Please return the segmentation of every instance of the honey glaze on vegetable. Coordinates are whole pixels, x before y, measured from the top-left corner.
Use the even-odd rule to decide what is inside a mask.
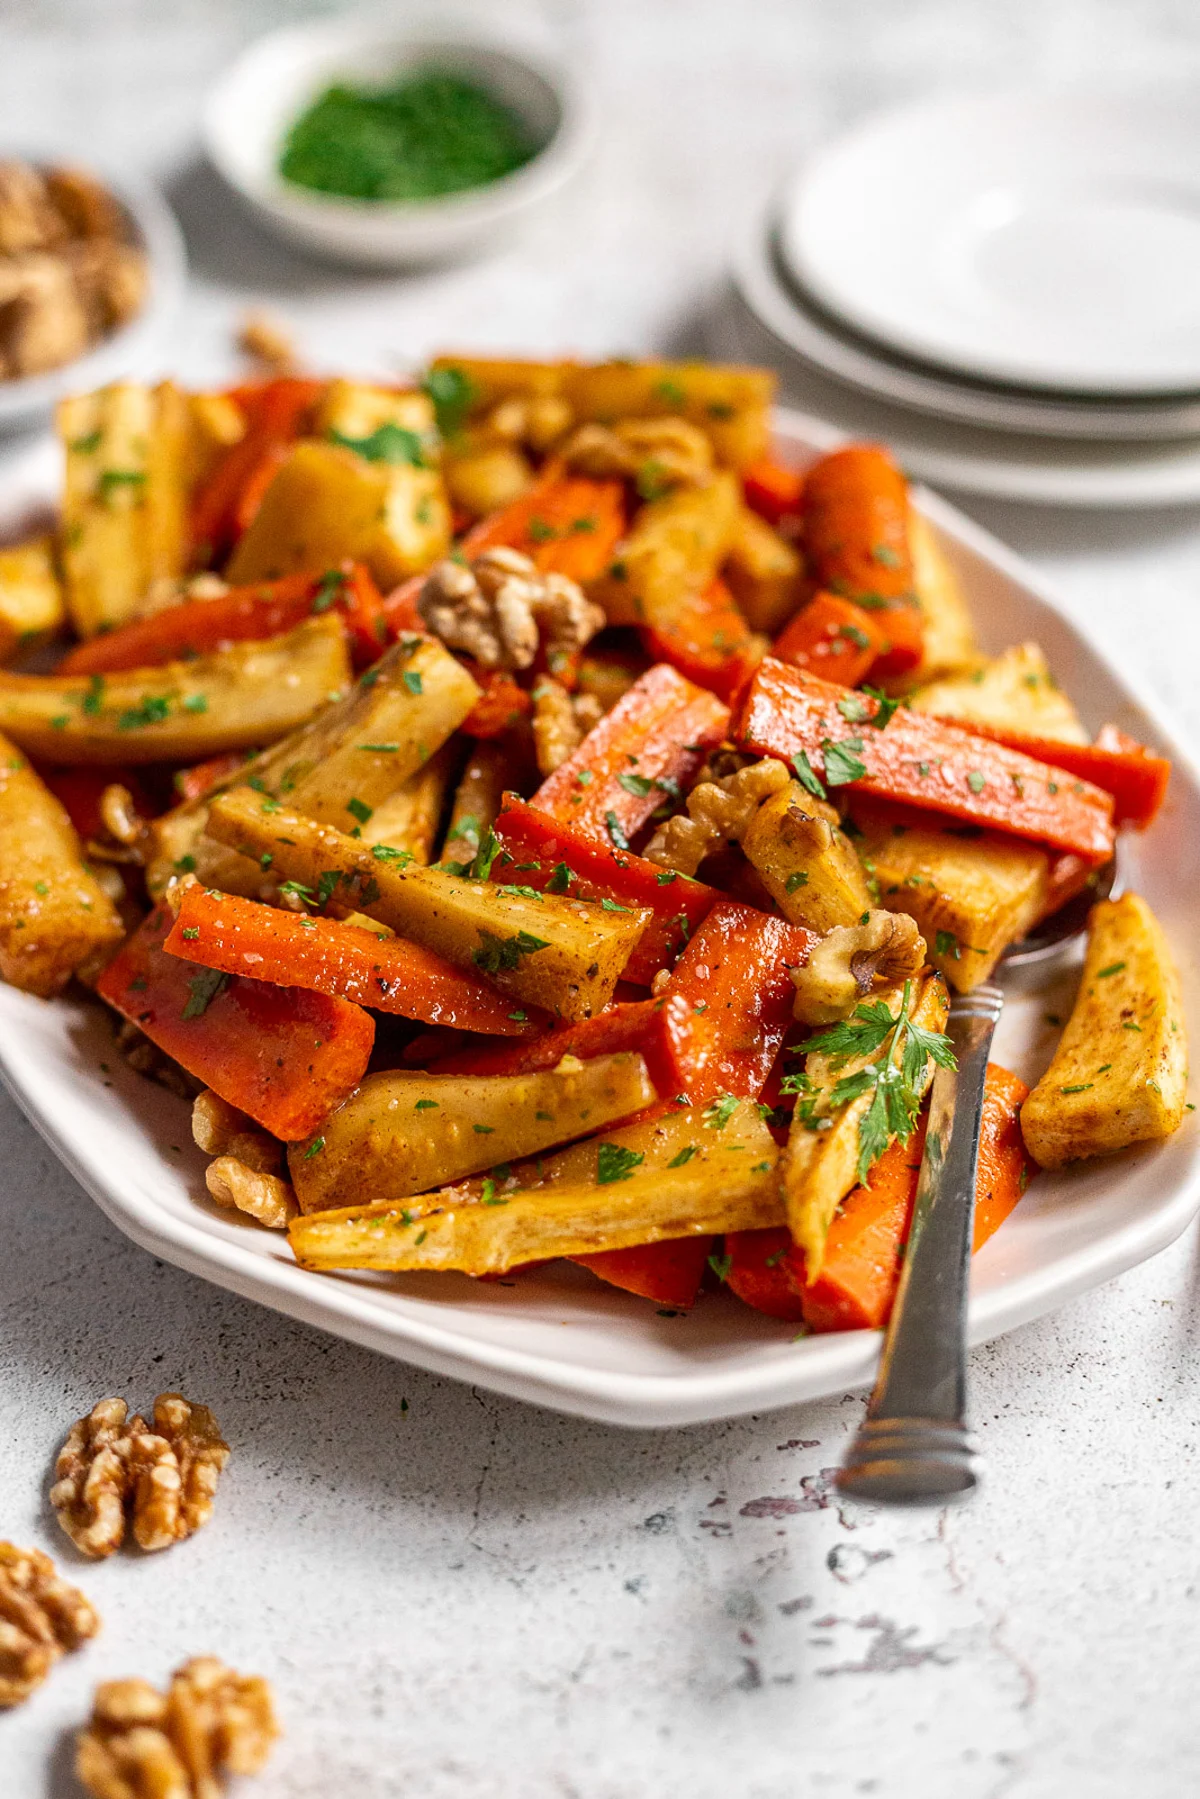
[[[947,1008],[991,974],[1007,946],[1089,887],[1121,829],[1145,829],[1163,803],[1170,765],[1109,725],[1093,739],[1036,643],[982,656],[959,577],[884,449],[861,445],[789,471],[770,460],[770,376],[700,363],[579,363],[444,356],[408,385],[287,375],[208,393],[127,382],[64,403],[58,419],[67,470],[60,528],[1,552],[0,783],[0,975],[44,997],[78,977],[113,1010],[130,1064],[191,1094],[209,1195],[288,1238],[306,1268],[490,1276],[562,1257],[674,1314],[719,1287],[792,1329],[876,1328],[887,1320],[904,1253],[933,1069],[952,1064]],[[1042,1167],[1166,1138],[1186,1113],[1187,1047],[1170,947],[1143,900],[1094,907],[1082,989],[1051,1066],[1032,1095],[1005,1069],[989,1070],[975,1243],[999,1226]],[[53,673],[21,665],[29,649],[71,636]]]

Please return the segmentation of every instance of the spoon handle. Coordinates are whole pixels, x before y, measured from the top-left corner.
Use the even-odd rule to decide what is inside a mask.
[[[954,1002],[947,1027],[958,1069],[936,1069],[932,1086],[927,1136],[907,1249],[876,1382],[866,1415],[837,1480],[840,1491],[854,1497],[901,1505],[939,1504],[977,1485],[976,1444],[965,1422],[966,1324],[977,1171],[986,1067],[1004,996],[997,985],[985,983]]]

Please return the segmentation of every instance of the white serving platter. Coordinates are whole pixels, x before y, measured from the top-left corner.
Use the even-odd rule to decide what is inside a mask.
[[[145,1249],[222,1287],[397,1359],[562,1411],[626,1426],[667,1427],[752,1413],[863,1386],[871,1379],[880,1345],[877,1333],[857,1332],[795,1339],[793,1327],[763,1318],[724,1293],[705,1296],[689,1316],[667,1316],[565,1264],[546,1268],[507,1285],[450,1276],[320,1275],[297,1268],[282,1238],[217,1210],[204,1196],[203,1159],[191,1145],[188,1106],[124,1068],[102,1009],[84,1000],[45,1002],[0,986],[0,1071],[21,1107],[114,1224]],[[1180,964],[1189,1027],[1200,1029],[1200,969],[1194,949],[1195,894],[1200,890],[1200,777],[1188,752],[1161,721],[1161,709],[1073,626],[1031,569],[942,500],[921,490],[917,502],[937,528],[971,595],[982,642],[990,650],[1031,637],[1039,640],[1092,728],[1110,719],[1172,757],[1175,765],[1167,807],[1147,834],[1129,839],[1122,857],[1126,883],[1145,895],[1161,917]],[[1170,1142],[1062,1173],[1042,1175],[973,1265],[971,1341],[983,1342],[1031,1320],[1159,1251],[1179,1235],[1200,1205],[1200,1136],[1192,1115]],[[1027,1078],[1035,1077],[1051,1053],[1055,1034],[1043,1017],[1070,1004],[1070,975],[1051,989],[1012,994],[1001,1023],[995,1058]],[[777,415],[777,453],[798,465],[841,438],[816,419],[785,411]],[[23,495],[54,463],[27,469]],[[22,494],[18,470],[5,491]]]

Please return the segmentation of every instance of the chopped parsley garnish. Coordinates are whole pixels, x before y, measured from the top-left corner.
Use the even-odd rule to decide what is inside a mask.
[[[344,594],[348,585],[348,578],[344,571],[337,569],[331,569],[322,575],[316,586],[310,605],[310,611],[314,614],[321,614],[335,604]]]
[[[1104,968],[1098,971],[1096,978],[1108,978],[1113,976],[1124,970],[1127,965],[1125,961],[1119,961],[1108,965]]]
[[[849,784],[866,776],[868,770],[858,754],[863,748],[862,738],[853,737],[837,742],[826,739],[822,743],[826,784],[831,787]]]
[[[1060,1093],[1067,1095],[1080,1093],[1091,1089],[1094,1083],[1082,1083],[1084,1084],[1066,1085],[1060,1087]]]
[[[703,1121],[705,1128],[716,1130],[723,1130],[740,1102],[736,1096],[726,1093],[715,1098],[705,1110]]]
[[[563,862],[558,862],[555,867],[547,883],[546,891],[555,894],[562,894],[568,891],[571,881],[575,878],[572,870]]]
[[[374,809],[357,797],[352,797],[347,803],[346,810],[362,825],[366,824],[373,815]]]
[[[493,830],[489,826],[468,868],[468,878],[483,881],[488,879],[493,865],[501,851],[501,845]]]
[[[420,671],[405,670],[402,675],[403,684],[409,693],[415,696],[423,693],[423,679]]]
[[[645,798],[651,793],[655,784],[650,778],[630,773],[622,773],[616,777],[619,784],[624,790],[637,797]]]
[[[104,681],[101,675],[93,675],[90,680],[88,690],[81,703],[81,709],[87,716],[96,716],[101,712],[104,689]]]
[[[371,853],[373,858],[382,862],[394,863],[402,867],[414,859],[413,852],[406,849],[398,849],[379,842],[371,846]],[[322,883],[327,879],[329,875],[322,875]],[[327,873],[333,874],[334,870]]]
[[[180,1016],[186,1021],[201,1017],[212,1002],[226,987],[230,977],[225,973],[218,970],[205,968],[188,981],[189,997]]]
[[[673,1169],[683,1166],[699,1152],[695,1145],[686,1145],[668,1162],[667,1167]]]
[[[913,985],[906,981],[898,1014],[893,1017],[883,999],[858,1006],[852,1016],[804,1042],[801,1051],[828,1056],[832,1070],[869,1056],[879,1057],[887,1044],[886,1055],[838,1081],[829,1095],[829,1105],[837,1109],[869,1093],[872,1101],[859,1123],[858,1179],[863,1182],[893,1137],[906,1144],[915,1130],[920,1106],[920,1094],[930,1061],[946,1069],[957,1066],[948,1036],[917,1025],[910,1015]],[[801,1101],[796,1113],[812,1128],[821,1128],[823,1119],[817,1112],[820,1097]],[[784,1077],[783,1090],[804,1093],[812,1089],[809,1075]]]
[[[325,1137],[319,1136],[314,1139],[305,1152],[303,1159],[307,1161],[316,1157],[325,1148]]]
[[[799,870],[789,875],[784,883],[786,892],[790,894],[808,883],[809,877],[807,871]]]
[[[901,704],[899,699],[890,697],[877,688],[868,684],[864,684],[863,691],[877,702],[876,710],[869,721],[873,728],[881,729],[885,727]]]
[[[677,870],[663,870],[658,873],[656,877],[656,884],[662,886],[673,883],[678,877]]]
[[[633,1172],[645,1159],[644,1154],[615,1144],[605,1142],[600,1144],[597,1151],[597,1179],[599,1184],[609,1184],[629,1178]]]
[[[117,718],[117,731],[127,731],[143,728],[165,720],[169,716],[170,704],[169,696],[153,695],[143,697],[140,706],[122,711]]]
[[[418,1100],[415,1104],[415,1110],[438,1109],[438,1102],[426,1098]]]
[[[793,770],[797,778],[810,794],[821,800],[827,800],[827,793],[822,783],[813,770],[806,752],[802,749],[792,763]]]
[[[391,421],[387,421],[366,437],[355,439],[332,429],[328,435],[334,442],[369,461],[395,466],[404,465],[420,468],[427,466],[425,451],[420,435]]]
[[[183,940],[194,941],[198,939],[200,935],[200,931],[198,927],[184,927],[182,931]]]
[[[549,946],[548,941],[539,939],[523,930],[508,938],[501,938],[480,927],[481,948],[473,952],[472,961],[485,973],[494,974],[516,970],[522,956],[530,955]]]
[[[939,929],[936,934],[935,943],[935,953],[940,956],[952,956],[956,959],[961,959],[961,948],[955,933]]]
[[[733,1258],[731,1254],[727,1253],[723,1255],[710,1254],[706,1261],[719,1281],[723,1284],[727,1281],[733,1265]]]
[[[980,770],[968,770],[967,779],[968,786],[975,795],[981,793],[986,785],[986,779]]]
[[[630,846],[628,838],[615,812],[609,809],[605,815],[605,824],[608,835],[614,846],[621,850],[628,850]]]
[[[456,367],[445,367],[430,370],[421,382],[421,389],[433,405],[438,431],[444,437],[452,436],[461,429],[476,396],[474,385],[464,370]]]
[[[115,492],[122,490],[131,490],[140,494],[145,486],[147,477],[144,471],[117,469],[109,469],[101,472],[98,478],[97,489],[100,499],[106,504]]]

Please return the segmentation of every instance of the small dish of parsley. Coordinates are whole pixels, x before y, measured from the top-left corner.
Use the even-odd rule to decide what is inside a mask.
[[[204,104],[204,145],[215,168],[270,229],[305,250],[356,265],[399,268],[462,255],[496,238],[550,201],[579,170],[597,133],[598,109],[586,75],[549,50],[512,37],[499,27],[447,25],[437,30],[357,13],[282,29],[252,43],[219,81]]]

